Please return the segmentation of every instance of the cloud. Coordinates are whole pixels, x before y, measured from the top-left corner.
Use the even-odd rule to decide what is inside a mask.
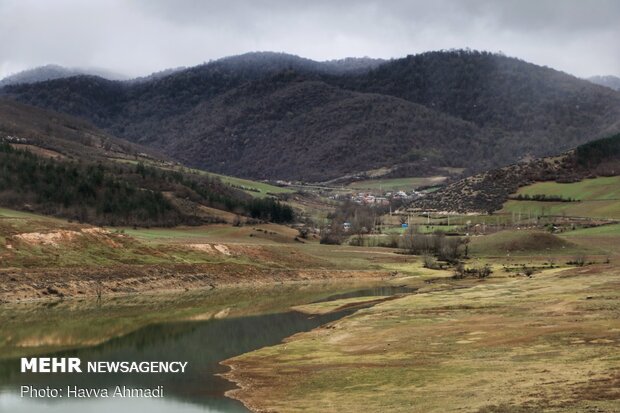
[[[133,76],[142,75],[169,67],[187,66],[229,55],[258,50],[284,51],[319,60],[339,58],[350,56],[397,57],[429,50],[469,47],[475,49],[498,51],[581,76],[597,74],[620,74],[620,49],[616,46],[620,33],[620,2],[613,0],[547,0],[525,1],[468,0],[400,1],[342,0],[338,1],[252,0],[104,0],[0,0],[0,76],[30,67],[50,63],[74,67],[99,67]]]

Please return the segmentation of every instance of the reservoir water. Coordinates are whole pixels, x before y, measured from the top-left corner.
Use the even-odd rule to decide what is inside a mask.
[[[279,343],[285,338],[302,331],[307,331],[344,316],[353,310],[317,316],[312,316],[292,311],[281,311],[258,314],[212,318],[202,321],[176,321],[147,325],[129,333],[105,341],[99,344],[38,355],[54,357],[79,357],[84,365],[87,361],[188,361],[188,367],[184,374],[113,373],[103,374],[66,374],[56,373],[20,374],[19,357],[0,360],[0,412],[32,413],[79,412],[112,412],[119,413],[140,411],[157,412],[248,412],[241,403],[223,396],[227,390],[234,388],[233,384],[217,375],[227,370],[219,361],[257,349]],[[65,389],[69,386],[112,389],[119,385],[129,388],[155,388],[163,385],[165,397],[148,399],[144,398],[35,398],[21,397],[19,391],[22,385],[30,385],[39,388],[52,387]],[[345,291],[339,290],[330,295],[323,292],[322,297],[311,301],[372,295],[391,295],[408,291],[405,287],[372,287]],[[114,322],[122,323],[121,319]]]

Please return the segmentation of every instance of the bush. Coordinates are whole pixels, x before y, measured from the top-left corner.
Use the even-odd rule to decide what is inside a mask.
[[[333,245],[341,245],[342,243],[342,238],[328,232],[324,233],[322,233],[320,239],[320,244]]]
[[[320,236],[320,244],[335,245],[341,245],[345,238],[344,232],[342,228],[342,225],[336,222],[332,222],[331,226],[328,226],[321,229]]]
[[[580,267],[584,266],[586,262],[586,257],[582,255],[578,256],[576,256],[572,258],[573,259],[569,261],[568,260],[567,265],[574,265]]]
[[[423,264],[424,268],[433,269],[443,269],[443,264],[439,263],[437,259],[430,255],[424,255],[423,260]]]
[[[482,279],[489,277],[492,273],[491,265],[487,264],[480,268],[466,268],[462,262],[458,262],[455,268],[454,273],[452,278],[457,279],[462,279],[468,277],[474,277]]]
[[[485,264],[481,269],[478,269],[478,278],[485,278],[489,277],[492,273],[492,270],[490,265],[489,264]]]
[[[307,239],[309,234],[310,230],[307,226],[303,226],[303,227],[298,228],[299,237],[303,239]]]
[[[238,214],[236,214],[234,219],[233,220],[232,225],[236,227],[240,227],[243,226],[243,222],[241,218]]]

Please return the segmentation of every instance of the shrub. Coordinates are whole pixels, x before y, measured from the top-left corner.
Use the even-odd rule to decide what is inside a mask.
[[[573,257],[570,261],[567,262],[568,265],[574,265],[580,267],[584,266],[586,262],[586,257],[582,255],[581,255]]]
[[[442,269],[443,267],[433,256],[429,255],[424,255],[423,260],[423,264],[424,268],[433,269]]]
[[[327,226],[321,229],[320,236],[320,244],[335,245],[341,245],[345,238],[344,230],[343,232],[342,225],[336,222],[332,222],[331,226]]]
[[[340,245],[342,244],[342,240],[341,238],[329,233],[322,233],[321,236],[320,240],[320,244],[333,245]]]
[[[480,279],[489,277],[492,273],[492,269],[490,265],[486,264],[480,268],[466,268],[462,262],[458,262],[458,263],[455,267],[454,273],[452,278],[457,279],[462,279],[466,277],[475,277]]]
[[[309,234],[310,230],[307,226],[303,226],[303,227],[298,228],[299,237],[303,239],[307,239]]]
[[[236,227],[241,227],[243,224],[243,222],[241,218],[238,214],[236,214],[234,219],[232,225]]]

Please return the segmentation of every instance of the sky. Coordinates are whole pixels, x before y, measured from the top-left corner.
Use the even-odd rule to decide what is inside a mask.
[[[317,60],[325,60],[354,57],[396,58],[431,50],[466,48],[498,52],[583,77],[595,75],[620,75],[620,0],[330,0],[72,0],[0,0],[0,78],[27,68],[48,64],[85,68],[101,68],[130,77],[141,76],[168,68],[195,65],[222,57],[253,51],[285,52]]]

